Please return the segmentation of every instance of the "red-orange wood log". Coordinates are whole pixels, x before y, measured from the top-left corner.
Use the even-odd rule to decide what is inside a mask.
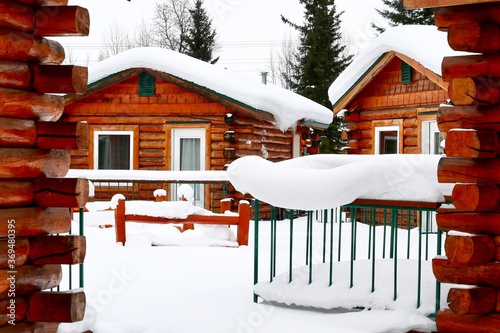
[[[0,58],[3,59],[20,61],[25,62],[35,62],[41,64],[61,64],[64,60],[65,56],[64,49],[60,43],[42,37],[20,32],[5,28],[0,28]]]
[[[438,181],[442,183],[485,183],[500,184],[500,159],[476,159],[460,158],[441,158],[438,165]]]
[[[81,93],[85,91],[88,78],[88,69],[84,67],[69,65],[34,65],[24,62],[8,60],[0,60],[0,86],[7,88],[36,91],[42,93]]]
[[[437,4],[436,7],[443,7],[436,9],[434,15],[435,25],[441,30],[446,31],[450,26],[460,24],[479,22],[485,22],[500,25],[500,9],[497,4],[492,3],[490,4],[483,2],[494,2],[496,1],[474,0],[455,0],[456,4],[465,4],[461,6],[451,6],[448,0],[446,5],[441,4]],[[433,0],[427,0],[423,2],[422,0],[405,0],[405,6],[407,2],[412,2],[420,6],[424,6],[425,3],[432,2],[437,3],[441,1]],[[479,3],[479,2],[483,3],[479,6],[473,5],[475,3]]]
[[[30,119],[36,119],[44,121],[56,121],[61,117],[64,109],[64,100],[62,96],[51,95],[19,90],[4,88],[0,88],[0,117]]]
[[[496,158],[498,151],[498,134],[493,131],[461,130],[450,130],[446,138],[445,147],[446,155],[449,157],[482,158]]]
[[[28,307],[27,300],[23,297],[17,297],[13,298],[0,299],[0,326],[6,325],[8,324],[13,327],[13,323],[14,324],[24,321],[27,311]]]
[[[58,329],[59,323],[37,322],[39,323],[21,323],[14,325],[16,326],[9,325],[0,328],[0,333],[57,333]],[[88,331],[83,333],[89,333]]]
[[[88,69],[85,67],[69,65],[36,65],[32,67],[32,75],[33,77],[31,89],[43,93],[83,93],[87,87],[88,77]]]
[[[449,27],[448,34],[448,43],[453,50],[477,53],[488,53],[500,50],[500,28],[498,24],[492,23],[471,22],[471,23],[454,24]]]
[[[500,333],[500,318],[496,315],[491,314],[487,316],[477,315],[460,316],[455,314],[450,310],[444,310],[437,313],[436,321],[437,331],[441,333]]]
[[[32,181],[23,179],[17,180],[5,179],[0,181],[0,208],[9,208],[27,206],[31,205],[33,201],[34,197],[34,190]]]
[[[42,207],[54,207],[83,208],[88,201],[89,191],[89,183],[87,179],[67,178],[37,178],[33,180],[34,188],[34,201],[37,206]]]
[[[500,98],[500,86],[497,79],[485,77],[479,77],[475,78],[455,78],[451,79],[448,89],[449,96],[453,104],[461,106],[470,105],[487,106],[497,104]]]
[[[29,242],[27,238],[19,237],[11,238],[0,238],[0,253],[2,254],[0,257],[0,269],[15,269],[15,267],[23,266],[27,262],[28,258],[29,248]]]
[[[498,298],[498,292],[495,288],[487,287],[477,287],[473,288],[450,288],[447,299],[449,308],[456,314],[462,316],[467,315],[488,314],[496,311],[499,309]]]
[[[500,263],[494,262],[483,264],[473,265],[454,263],[447,260],[447,259],[436,258],[432,260],[433,273],[437,280],[442,283],[447,283],[477,286],[490,286],[496,288],[500,288]]]
[[[9,234],[9,230],[14,229],[16,237],[32,236],[36,236],[48,234],[56,234],[69,232],[71,225],[71,215],[69,209],[65,208],[44,208],[29,207],[23,208],[0,209],[0,221],[4,221],[0,225],[0,237],[7,237]]]
[[[64,177],[68,171],[70,166],[70,155],[69,151],[63,150],[47,150],[24,148],[16,149],[0,148],[0,178],[25,178],[48,177]]]
[[[250,216],[250,205],[248,201],[240,201],[238,207],[238,212],[239,218],[237,234],[237,241],[239,245],[248,245],[249,224]]]
[[[126,231],[125,204],[125,200],[119,200],[117,205],[115,209],[115,232],[116,242],[125,245],[126,239]]]
[[[496,250],[495,241],[494,243],[493,237],[487,236],[454,236],[447,235],[445,243],[445,249],[446,255],[449,261],[458,263],[469,264],[488,263],[494,258]]]
[[[44,265],[40,266],[32,265],[19,267],[14,270],[0,270],[0,299],[10,297],[8,294],[14,292],[16,296],[26,295],[31,293],[56,287],[58,286],[62,278],[62,270],[60,265]]]
[[[500,107],[496,106],[487,107],[467,106],[456,106],[452,107],[448,106],[443,106],[439,108],[437,117],[438,127],[441,132],[447,132],[452,129],[460,128],[465,129],[471,129],[500,132]]]
[[[228,199],[222,199],[220,202],[220,213],[223,214],[227,211],[231,211],[232,199],[230,198]]]
[[[457,210],[465,211],[478,212],[492,211],[498,208],[500,203],[500,191],[498,186],[493,184],[458,184],[454,186],[452,193],[452,201]]]
[[[493,54],[471,55],[444,57],[442,64],[442,73],[444,81],[449,81],[454,78],[481,77],[500,78],[500,53],[495,53]]]
[[[465,212],[458,211],[451,209],[438,209],[438,213],[436,216],[436,220],[437,224],[442,231],[447,232],[454,230],[473,234],[496,235],[500,235],[500,213],[487,212],[483,213]]]
[[[89,127],[87,123],[81,122],[36,122],[37,141],[36,144],[39,148],[52,149],[84,150],[88,149],[89,141]]]
[[[65,6],[68,4],[68,0],[17,0],[17,1],[28,4],[32,5],[47,6]]]
[[[77,6],[46,6],[37,8],[35,15],[35,25],[33,31],[34,35],[47,36],[88,36],[90,29],[90,17],[87,9]]]
[[[4,0],[0,2],[0,27],[9,28],[16,30],[24,31],[28,32],[32,31],[35,23],[35,8],[30,5],[15,1],[8,0]]]
[[[29,310],[27,316],[27,322],[67,322],[71,323],[83,320],[85,312],[86,300],[85,293],[81,290],[71,290],[73,291],[57,292],[38,292],[29,296],[28,301]]]
[[[85,236],[69,235],[52,236],[44,235],[42,236],[34,237],[30,239],[29,262],[36,265],[51,264],[79,264],[84,262],[86,251],[86,240]]]
[[[36,130],[35,121],[27,119],[0,118],[0,147],[34,147],[36,143]]]

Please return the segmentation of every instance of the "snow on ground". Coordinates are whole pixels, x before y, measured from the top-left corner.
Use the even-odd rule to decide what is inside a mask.
[[[314,268],[314,282],[310,287],[299,279],[288,287],[298,293],[306,303],[321,307],[334,309],[320,310],[309,307],[285,306],[260,300],[253,304],[253,227],[251,226],[250,243],[248,247],[226,247],[220,243],[225,236],[211,238],[202,233],[195,235],[164,229],[132,223],[127,226],[129,234],[126,247],[115,243],[114,228],[97,228],[98,225],[113,224],[112,211],[85,213],[85,234],[87,238],[87,252],[85,268],[85,288],[88,306],[85,322],[78,328],[90,328],[96,333],[157,333],[180,332],[185,333],[212,332],[216,333],[253,332],[340,332],[347,333],[384,332],[406,332],[412,329],[428,332],[436,328],[427,315],[432,309],[434,288],[423,288],[423,306],[418,310],[412,306],[416,292],[413,282],[400,284],[400,301],[391,302],[392,292],[385,296],[385,288],[392,288],[392,270],[380,266],[376,281],[387,281],[390,286],[378,287],[374,296],[370,292],[370,280],[364,272],[367,261],[360,261],[356,276],[356,287],[353,291],[346,288],[345,263],[335,265],[335,287],[328,292],[322,268]],[[285,296],[287,283],[283,283],[288,255],[288,223],[278,222],[278,264],[274,292]],[[270,221],[260,221],[260,288],[264,289],[269,280],[268,265]],[[294,235],[303,242],[296,242],[295,275],[299,276],[304,269],[304,246],[306,230],[306,219],[295,219]],[[318,240],[322,238],[323,224],[314,222],[313,239]],[[173,240],[167,246],[150,246],[154,237]],[[372,310],[346,310],[354,305],[369,306]],[[347,240],[351,224],[343,223],[343,232]],[[367,236],[365,228],[360,227],[357,234],[360,240]],[[58,332],[70,332],[71,325],[63,324]],[[430,260],[423,275],[429,277]],[[359,250],[361,255],[367,249],[365,244]],[[429,248],[435,248],[435,241],[431,240]],[[406,271],[406,267],[401,265],[400,271]],[[402,240],[401,249],[407,248]],[[405,263],[414,267],[413,261]],[[357,285],[360,279],[364,285]],[[342,252],[349,253],[346,247]]]

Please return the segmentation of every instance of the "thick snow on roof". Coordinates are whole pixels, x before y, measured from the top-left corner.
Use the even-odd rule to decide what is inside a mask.
[[[360,53],[353,61],[338,77],[329,88],[329,97],[332,104],[336,104],[337,102],[375,62],[382,55],[387,52],[394,51],[405,55],[420,63],[425,67],[437,74],[441,76],[441,67],[442,59],[446,56],[460,55],[465,53],[452,50],[449,46],[446,33],[438,31],[435,26],[404,25],[395,27],[389,28],[369,45],[360,52]]]
[[[297,121],[305,119],[324,124],[331,124],[333,117],[332,111],[317,103],[285,89],[269,84],[264,84],[252,81],[242,75],[179,53],[170,50],[150,47],[152,48],[139,48],[128,50],[89,67],[89,85],[110,75],[133,68],[147,68],[167,73],[221,95],[247,105],[255,109],[271,113],[275,117],[277,127],[283,131],[294,126]]]

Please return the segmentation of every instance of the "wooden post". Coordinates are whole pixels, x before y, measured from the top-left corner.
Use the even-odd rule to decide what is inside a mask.
[[[115,210],[115,224],[116,242],[118,243],[122,243],[122,245],[125,245],[126,240],[126,236],[125,213],[125,200],[120,199]]]
[[[27,322],[67,322],[71,323],[83,320],[85,312],[86,300],[85,293],[80,290],[71,290],[73,291],[59,292],[38,292],[29,296],[28,301],[28,306],[29,310],[27,316]],[[47,304],[51,304],[48,308]]]
[[[490,262],[495,257],[496,247],[493,238],[489,236],[453,236],[447,235],[445,242],[445,250],[448,260],[455,263],[472,264],[482,264]]]
[[[65,176],[69,169],[70,165],[70,155],[68,151],[58,150],[46,150],[23,148],[25,149],[14,149],[0,148],[0,178],[25,178],[48,177],[61,177]]]
[[[500,191],[497,185],[493,184],[456,184],[453,189],[452,194],[452,201],[457,210],[474,212],[489,211],[496,210],[500,203]]]
[[[26,207],[24,208],[18,208],[0,209],[0,220],[5,222],[0,224],[0,237],[7,237],[9,233],[9,224],[13,225],[17,237],[25,237],[51,234],[66,233],[70,231],[71,223],[71,217],[69,209],[65,208],[50,208]]]
[[[11,284],[15,279],[15,292],[17,296],[26,295],[35,292],[57,287],[61,281],[62,277],[62,270],[60,265],[44,265],[40,266],[32,265],[25,265],[27,266],[18,267],[15,273],[12,273],[11,270],[0,270],[0,299],[4,298],[8,298],[9,290]]]
[[[227,211],[231,211],[231,209],[232,199],[230,198],[226,198],[228,199],[224,199],[220,200],[220,213],[223,214]]]
[[[494,288],[488,287],[475,287],[473,288],[451,288],[448,294],[448,298],[447,299],[449,308],[456,314],[461,316],[468,315],[486,314],[500,310],[498,295],[499,291]]]
[[[495,158],[498,153],[498,136],[496,132],[492,131],[462,130],[450,130],[446,138],[445,146],[445,150],[448,157],[482,158]]]
[[[241,200],[239,203],[238,213],[239,215],[239,220],[237,234],[237,240],[239,245],[248,245],[249,224],[250,216],[250,206],[249,202],[245,200]]]
[[[15,238],[15,246],[13,249],[13,241],[9,242],[9,238],[3,237],[5,238],[0,238],[0,253],[4,254],[4,256],[0,256],[0,269],[8,269],[15,270],[15,267],[19,267],[24,265],[28,261],[29,247],[29,243],[28,238],[18,237]]]
[[[438,311],[436,322],[437,328],[439,333],[500,333],[500,318],[494,315],[484,316],[476,315],[460,316],[455,314],[450,310]]]
[[[29,244],[29,262],[36,265],[53,264],[63,264],[70,265],[83,263],[86,252],[86,239],[84,236],[68,235],[51,236],[44,235],[31,238]]]
[[[65,207],[72,208],[76,207],[83,208],[87,202],[89,193],[89,183],[87,179],[65,178],[38,178],[34,180],[34,201],[38,207]]]

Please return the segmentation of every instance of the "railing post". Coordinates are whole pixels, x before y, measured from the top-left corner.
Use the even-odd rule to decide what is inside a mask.
[[[259,200],[255,199],[254,202],[254,284],[255,286],[258,282],[258,274],[259,252]],[[258,295],[254,293],[253,294],[253,299],[254,303],[257,303],[258,299]]]
[[[237,241],[240,246],[244,245],[244,246],[248,245],[249,230],[250,208],[250,204],[246,201],[239,201],[238,209],[238,213],[239,217],[237,233]]]
[[[121,242],[124,246],[125,244],[126,239],[125,220],[125,200],[120,199],[115,210],[115,223],[116,243]]]
[[[289,254],[289,283],[292,282],[293,276],[293,230],[294,214],[294,210],[290,210],[290,235]]]

